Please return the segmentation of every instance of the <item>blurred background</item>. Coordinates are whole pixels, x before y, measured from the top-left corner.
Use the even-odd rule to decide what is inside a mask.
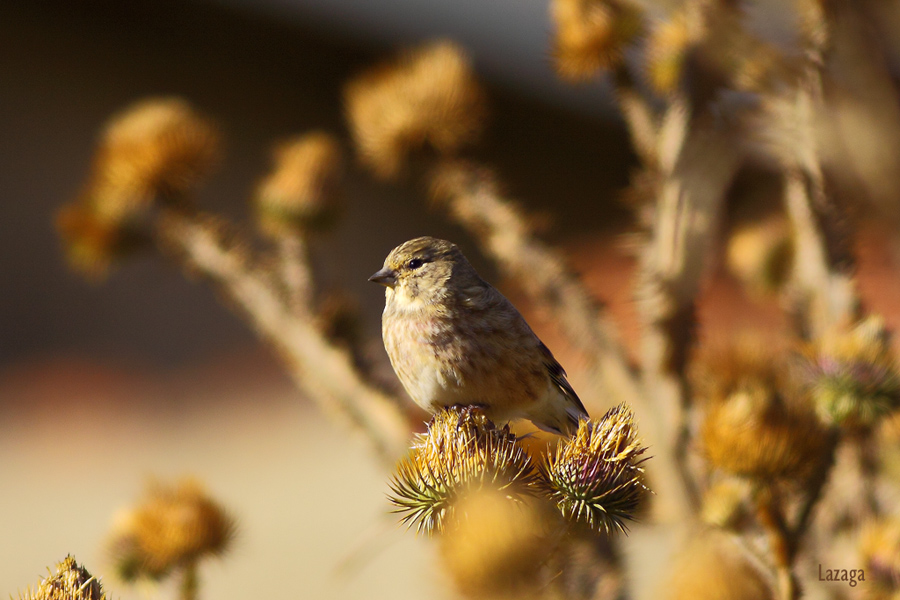
[[[67,270],[53,223],[56,210],[80,191],[100,129],[110,115],[144,96],[180,95],[217,122],[225,133],[227,154],[201,195],[203,205],[234,217],[246,216],[248,196],[269,166],[271,145],[293,134],[321,128],[347,139],[340,96],[346,79],[402,47],[437,37],[452,38],[468,51],[490,94],[491,123],[477,156],[498,169],[508,195],[546,218],[545,237],[559,243],[611,311],[632,351],[638,331],[631,291],[635,262],[621,236],[633,229],[633,219],[620,198],[637,163],[607,86],[601,78],[574,87],[559,80],[550,61],[551,22],[545,0],[385,0],[375,3],[350,0],[90,1],[0,2],[0,231],[0,267],[6,292],[0,297],[0,471],[5,510],[0,511],[0,593],[13,593],[36,581],[45,568],[70,553],[102,576],[108,563],[102,541],[115,512],[139,494],[148,476],[197,475],[238,520],[238,538],[231,554],[204,567],[204,597],[225,599],[249,596],[451,598],[428,543],[399,531],[384,499],[386,475],[361,442],[344,443],[345,433],[304,401],[270,353],[208,287],[188,280],[154,255],[142,258],[95,286]],[[365,281],[392,247],[424,233],[455,240],[489,280],[502,283],[462,230],[424,209],[424,194],[414,186],[379,183],[360,170],[350,170],[346,218],[315,254],[316,270],[326,289],[345,289],[359,298],[366,330],[377,344],[383,291]],[[720,336],[741,328],[787,328],[776,303],[746,295],[732,277],[718,268],[701,301],[703,332]],[[895,326],[900,320],[900,282],[889,233],[871,226],[859,241],[859,280],[865,303]],[[759,2],[747,14],[773,40],[791,35],[777,2]],[[578,361],[536,314],[528,318],[579,383]],[[108,584],[115,598],[143,597],[148,590],[131,590]],[[588,407],[604,405],[601,399],[587,399]],[[502,288],[516,301],[516,289]]]
[[[574,90],[556,80],[548,56],[549,16],[544,1],[371,3],[312,1],[254,2],[108,1],[74,2],[0,2],[0,217],[0,270],[6,283],[0,299],[0,476],[5,510],[0,511],[0,590],[9,594],[36,582],[45,569],[70,552],[98,575],[108,570],[102,541],[116,511],[136,498],[149,476],[197,475],[238,518],[239,533],[233,554],[204,572],[204,597],[283,596],[290,576],[293,597],[443,597],[427,543],[398,532],[387,512],[385,474],[361,442],[341,443],[345,433],[305,403],[270,353],[207,287],[184,279],[178,270],[149,255],[100,284],[90,284],[67,269],[53,222],[56,210],[80,191],[101,126],[112,113],[145,96],[180,95],[217,122],[226,135],[226,157],[201,195],[206,206],[233,216],[245,216],[247,198],[270,164],[270,148],[281,139],[312,129],[326,129],[345,139],[340,92],[347,78],[403,46],[437,36],[455,38],[469,50],[490,91],[492,115],[488,138],[479,151],[507,175],[511,194],[536,210],[553,206],[554,237],[567,240],[620,225],[626,213],[615,201],[615,191],[625,185],[630,157],[624,132],[600,83]],[[319,273],[328,286],[358,293],[368,332],[377,337],[383,292],[365,281],[395,244],[423,233],[453,238],[476,260],[474,245],[455,228],[423,209],[421,191],[371,182],[356,169],[349,183],[352,203],[339,228],[317,255]],[[133,592],[109,582],[115,597],[129,598]],[[350,558],[362,566],[340,570]]]

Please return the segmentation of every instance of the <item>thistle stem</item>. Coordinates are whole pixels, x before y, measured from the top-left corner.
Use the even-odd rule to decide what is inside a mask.
[[[208,216],[168,208],[162,215],[156,231],[159,243],[184,267],[209,279],[249,320],[260,337],[276,349],[299,388],[324,411],[344,421],[366,436],[380,457],[390,464],[404,452],[410,431],[409,421],[400,407],[399,401],[368,385],[355,370],[347,353],[329,343],[310,319],[293,313],[270,281],[245,252],[247,245],[238,235],[224,232],[223,222]]]
[[[279,265],[280,278],[285,288],[289,305],[296,315],[307,315],[311,314],[313,281],[310,269],[308,247],[306,239],[299,235],[285,235],[278,240]]]
[[[782,503],[772,487],[763,484],[757,491],[757,508],[760,522],[768,535],[772,556],[774,560],[780,600],[795,600],[800,597],[800,590],[793,573],[794,551],[796,544],[783,512]]]
[[[182,576],[179,589],[180,594],[179,596],[180,600],[198,600],[199,580],[196,561],[192,561],[185,565],[182,570]]]

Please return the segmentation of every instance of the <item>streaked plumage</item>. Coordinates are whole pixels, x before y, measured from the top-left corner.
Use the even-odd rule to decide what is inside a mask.
[[[587,412],[566,378],[564,370],[510,302],[498,291],[482,279],[454,244],[431,237],[420,237],[398,246],[387,256],[383,268],[369,279],[386,286],[386,301],[382,325],[384,343],[393,367],[405,389],[416,403],[431,412],[453,405],[480,406],[491,420],[500,422],[525,417],[543,430],[564,434],[574,433],[579,419],[587,418]]]

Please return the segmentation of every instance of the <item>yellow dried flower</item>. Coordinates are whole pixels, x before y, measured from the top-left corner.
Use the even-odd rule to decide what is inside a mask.
[[[158,579],[166,576],[174,569],[189,566],[204,556],[219,555],[226,551],[234,536],[234,521],[220,505],[209,497],[199,483],[189,479],[172,486],[155,483],[150,485],[141,503],[123,515],[115,526],[111,538],[110,545],[120,576],[128,582],[143,577]]]
[[[745,550],[726,534],[713,530],[702,532],[687,543],[685,548],[677,554],[661,596],[669,600],[775,600],[776,596],[771,582],[762,569]]]
[[[746,481],[734,478],[730,478],[711,485],[704,494],[701,515],[701,519],[704,523],[726,529],[735,529],[748,516],[747,501],[750,495],[750,489]]]
[[[471,409],[448,408],[435,414],[426,433],[417,436],[409,455],[398,463],[397,471],[392,480],[390,501],[398,507],[396,512],[404,514],[403,521],[427,533],[444,529],[447,518],[461,497],[485,488],[495,489],[504,493],[513,502],[533,494],[537,474],[531,459],[506,426],[499,428],[481,414]]]
[[[107,596],[103,591],[100,581],[92,575],[83,567],[78,565],[71,555],[62,562],[57,564],[56,573],[49,572],[49,576],[41,581],[36,590],[29,587],[25,593],[19,595],[19,600],[106,600]]]
[[[637,436],[632,410],[623,404],[611,409],[599,420],[582,420],[574,437],[558,444],[555,454],[549,455],[544,471],[551,497],[565,518],[585,522],[592,528],[609,533],[615,530],[627,532],[626,521],[633,520],[641,500],[647,490],[643,483],[644,470],[641,466],[646,459],[640,457],[647,451]]]
[[[142,207],[157,197],[176,198],[190,190],[210,169],[219,154],[219,134],[211,123],[196,113],[185,101],[175,98],[146,99],[133,105],[111,119],[104,132],[94,160],[93,175],[87,193],[99,213],[113,216],[131,212]]]
[[[90,277],[99,278],[106,274],[111,263],[147,241],[145,235],[139,234],[141,219],[156,198],[172,199],[181,198],[208,170],[218,153],[218,134],[208,122],[194,113],[186,103],[177,99],[155,99],[138,103],[111,119],[101,138],[86,187],[77,200],[62,209],[57,220],[57,227],[64,242],[70,264]]]
[[[749,341],[739,344],[711,352],[705,362],[706,376],[701,378],[697,387],[707,404],[700,432],[702,447],[711,464],[731,474],[761,479],[776,478],[803,478],[818,466],[828,437],[804,397],[792,391],[783,369],[776,363],[778,357]]]
[[[452,42],[440,41],[403,55],[392,63],[370,71],[353,80],[346,88],[345,99],[349,125],[362,161],[381,177],[392,177],[400,172],[407,157],[413,151],[429,146],[441,154],[453,154],[462,147],[477,140],[481,133],[486,111],[484,94],[479,86],[463,51]]]
[[[691,31],[688,26],[688,20],[684,14],[676,13],[667,21],[659,23],[650,33],[647,44],[647,65],[649,82],[657,91],[663,94],[669,94],[675,91],[681,82],[687,55],[695,41]]]
[[[556,34],[554,40],[554,53],[557,70],[561,77],[577,81],[591,77],[600,71],[613,69],[623,60],[626,47],[641,32],[643,15],[639,9],[627,1],[617,0],[552,0],[551,13],[556,26]]]
[[[749,223],[737,228],[730,236],[727,248],[727,263],[729,270],[751,290],[760,294],[770,294],[780,290],[789,277],[793,261],[793,242],[789,226],[784,218],[778,217]]]
[[[714,399],[709,405],[702,424],[701,437],[705,454],[713,465],[733,474],[761,479],[778,478],[803,478],[818,466],[826,437],[814,414],[799,403],[794,404],[780,397],[775,390],[763,386],[749,387],[723,398]]]
[[[877,316],[871,316],[858,323],[851,331],[836,329],[826,333],[805,349],[807,380],[819,415],[828,423],[851,428],[866,428],[874,425],[882,418],[900,407],[900,379],[895,358],[890,345],[890,336],[882,319]]]
[[[121,234],[118,224],[104,221],[81,203],[76,202],[62,207],[57,215],[56,226],[64,245],[67,260],[70,266],[90,279],[102,279],[107,273],[111,263],[119,253]]]
[[[542,570],[551,548],[546,514],[534,499],[512,503],[505,491],[492,488],[486,488],[461,498],[454,507],[453,516],[440,540],[443,563],[460,591],[468,597],[496,598],[501,597],[521,597],[540,581]]]
[[[893,517],[887,517],[866,524],[862,529],[860,536],[859,549],[867,584],[883,592],[900,592],[900,519]]]
[[[330,227],[336,220],[339,210],[339,186],[343,171],[342,159],[340,146],[334,137],[324,132],[314,132],[280,144],[274,153],[275,165],[271,173],[260,183],[255,196],[255,205],[260,228],[266,233],[275,237],[300,231],[320,230]]]

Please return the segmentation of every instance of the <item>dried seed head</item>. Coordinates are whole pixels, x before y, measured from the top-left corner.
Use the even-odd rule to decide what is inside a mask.
[[[92,173],[85,196],[98,214],[112,221],[116,221],[143,209],[156,198],[179,199],[195,185],[209,171],[219,154],[219,134],[212,124],[195,112],[185,101],[176,98],[144,99],[111,119],[104,132],[94,159]]]
[[[279,145],[274,154],[275,161],[274,170],[260,183],[255,196],[255,205],[260,228],[269,235],[276,237],[301,232],[326,229],[334,225],[339,211],[339,187],[343,172],[341,149],[335,137],[322,132],[314,132]]]
[[[701,533],[689,541],[684,549],[678,553],[665,584],[665,591],[661,595],[669,600],[775,600],[776,596],[771,583],[762,569],[748,552],[736,543],[726,533],[710,530]]]
[[[531,495],[537,476],[531,459],[507,427],[498,428],[482,415],[471,410],[451,408],[437,412],[425,433],[417,436],[409,455],[398,463],[396,473],[392,479],[390,501],[398,507],[396,512],[403,514],[403,521],[427,533],[444,529],[446,520],[460,499],[468,494],[487,488],[499,490],[512,500],[518,500]]]
[[[783,217],[776,217],[746,224],[736,229],[729,238],[727,249],[727,264],[731,273],[739,279],[752,291],[761,295],[772,294],[781,289],[789,277],[793,261],[793,243],[789,225]]]
[[[900,519],[894,518],[883,518],[866,524],[863,528],[860,535],[859,548],[860,555],[867,582],[879,591],[897,591],[900,587]]]
[[[556,34],[554,40],[554,51],[556,68],[561,77],[575,81],[587,79],[601,71],[613,69],[623,60],[626,48],[641,32],[643,15],[639,9],[626,0],[552,0],[551,5],[551,14],[556,26]]]
[[[511,501],[505,491],[492,488],[486,488],[461,498],[454,507],[453,515],[440,538],[443,563],[459,589],[466,597],[485,598],[520,597],[538,584],[550,548],[547,515],[535,498],[523,502]]]
[[[748,342],[711,353],[706,362],[707,375],[697,386],[707,403],[700,432],[703,451],[712,465],[732,474],[759,479],[780,478],[803,478],[819,465],[827,436],[804,397],[792,391],[783,370],[776,363],[777,358],[771,353],[765,354],[761,347]]]
[[[141,504],[121,516],[112,533],[110,547],[120,576],[127,581],[143,578],[161,579],[174,569],[194,563],[202,557],[221,554],[226,551],[234,536],[234,521],[221,506],[209,497],[198,483],[192,480],[185,480],[174,486],[166,486],[156,482],[150,485]]]
[[[704,495],[701,516],[702,522],[724,529],[737,529],[749,514],[747,502],[750,494],[750,487],[745,480],[730,478],[718,482],[708,488]]]
[[[631,410],[623,404],[609,410],[600,420],[583,420],[574,437],[559,444],[555,453],[548,456],[545,473],[551,496],[564,517],[573,521],[583,521],[596,530],[610,533],[616,530],[627,532],[626,521],[633,520],[641,500],[647,490],[643,483],[644,478],[642,465],[646,458],[641,458],[646,449],[638,439]]]
[[[850,428],[867,428],[873,426],[883,417],[900,407],[900,378],[893,352],[890,345],[890,336],[881,317],[871,316],[859,323],[850,331],[836,329],[823,335],[817,341],[806,348],[804,354],[806,358],[805,375],[820,417],[827,423]]]
[[[477,82],[466,57],[459,47],[449,42],[439,41],[402,56],[391,64],[372,70],[351,81],[346,89],[345,100],[350,129],[362,161],[381,177],[393,177],[400,172],[409,154],[426,146],[444,155],[454,153],[480,136],[486,111],[484,94]]]
[[[62,207],[57,216],[56,226],[63,243],[67,260],[71,268],[92,280],[102,279],[107,273],[112,262],[122,254],[123,233],[118,223],[103,220],[80,201]]]
[[[85,568],[78,565],[72,556],[68,556],[63,562],[57,564],[56,573],[50,572],[49,576],[41,581],[36,590],[30,588],[23,594],[19,594],[19,600],[106,600],[107,596],[103,591],[100,581],[89,573]]]
[[[650,32],[647,44],[647,65],[649,82],[657,91],[663,94],[673,93],[678,87],[681,81],[688,53],[695,42],[695,36],[688,26],[688,19],[684,14],[676,13],[667,21],[662,22]]]

